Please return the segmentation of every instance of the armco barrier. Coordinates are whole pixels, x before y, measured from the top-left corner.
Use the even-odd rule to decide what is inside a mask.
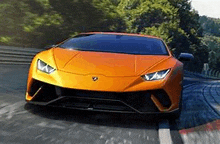
[[[9,46],[0,46],[0,63],[3,64],[30,64],[34,56],[39,52],[43,50],[44,49],[28,48],[13,47]]]
[[[202,73],[192,72],[185,70],[184,73],[185,76],[191,76],[204,78],[219,79],[220,77],[220,72],[216,70],[210,69],[207,71],[202,71]]]

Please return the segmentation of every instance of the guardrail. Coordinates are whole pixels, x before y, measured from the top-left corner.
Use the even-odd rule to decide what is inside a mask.
[[[9,46],[0,46],[0,63],[3,64],[30,64],[34,56],[39,52],[43,50],[44,49],[28,48],[13,47]]]
[[[220,79],[220,72],[216,70],[210,69],[207,71],[202,71],[202,73],[192,72],[185,70],[184,73],[185,76],[192,76],[200,78],[207,78],[216,79]]]
[[[212,69],[210,69],[206,71],[202,71],[202,74],[211,76],[220,78],[220,72],[219,71]]]

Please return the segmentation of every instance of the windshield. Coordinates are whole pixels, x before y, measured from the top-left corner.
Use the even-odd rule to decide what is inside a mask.
[[[121,53],[129,54],[148,55],[169,55],[167,50],[162,40],[154,38],[135,36],[122,35],[104,34],[85,34],[83,35],[79,35],[65,41],[62,44],[58,45],[58,47],[83,51],[91,51],[102,52]]]

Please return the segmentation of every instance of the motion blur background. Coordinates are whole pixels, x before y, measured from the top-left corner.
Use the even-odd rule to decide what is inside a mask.
[[[192,63],[186,64],[185,68],[190,71],[200,73],[203,71],[204,63],[208,63],[210,69],[220,71],[220,19],[205,16],[197,11],[203,8],[204,0],[118,0],[18,0],[0,0],[0,45],[6,45],[26,48],[24,47],[42,48],[48,45],[58,43],[81,32],[96,31],[110,31],[119,32],[138,33],[158,36],[163,38],[175,55],[178,56],[182,52],[188,52],[193,54],[195,58]]]

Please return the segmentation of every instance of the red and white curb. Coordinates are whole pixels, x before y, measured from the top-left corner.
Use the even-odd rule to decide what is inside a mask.
[[[180,130],[179,132],[181,136],[184,143],[187,144],[195,144],[199,143],[204,144],[210,143],[208,144],[219,144],[220,142],[220,120],[216,120],[216,121],[199,126],[193,128]]]
[[[216,120],[216,121],[209,123],[208,123],[204,125],[198,126],[193,128],[180,130],[179,133],[183,135],[185,135],[193,132],[204,131],[209,131],[220,130],[220,120]]]

